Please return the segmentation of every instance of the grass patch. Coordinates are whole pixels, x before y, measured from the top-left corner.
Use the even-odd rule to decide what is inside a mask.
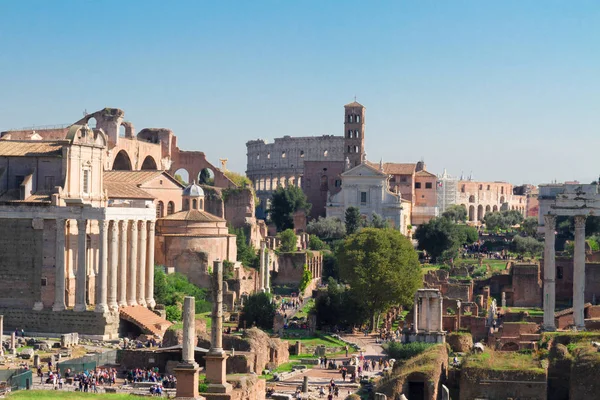
[[[541,366],[540,361],[535,355],[518,352],[505,352],[488,350],[482,353],[473,353],[466,357],[463,363],[463,367],[473,368],[498,371],[526,371],[536,373],[545,374],[545,369]]]
[[[291,362],[284,363],[280,365],[269,373],[270,374],[264,374],[259,376],[260,379],[265,379],[269,381],[274,379],[274,373],[277,373],[290,372],[293,370],[293,366],[298,365],[300,365],[298,361],[289,361]]]
[[[311,298],[311,299],[306,302],[305,303],[299,311],[293,316],[299,319],[302,318],[306,318],[311,310],[312,310],[315,304],[315,300]]]
[[[132,396],[129,394],[96,394],[90,393],[58,391],[40,390],[23,390],[19,391],[13,392],[6,399],[27,400],[65,399],[70,400],[89,399],[104,400],[131,400]]]
[[[541,308],[537,308],[517,307],[507,307],[507,311],[515,313],[526,312],[531,316],[543,316],[544,312]]]

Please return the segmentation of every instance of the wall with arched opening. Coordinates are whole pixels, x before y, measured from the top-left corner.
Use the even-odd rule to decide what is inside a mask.
[[[215,175],[214,171],[210,168],[203,168],[198,175],[197,180],[198,183],[202,185],[215,186]]]
[[[179,168],[181,169],[176,170],[173,175],[175,179],[179,181],[184,185],[188,185],[190,182],[189,176],[190,176],[187,170],[183,168]]]
[[[120,150],[117,154],[113,162],[112,170],[127,170],[131,171],[132,169],[132,165],[131,160],[129,156],[125,150]]]
[[[144,159],[144,160],[141,167],[141,170],[157,170],[157,164],[153,157],[149,155]]]

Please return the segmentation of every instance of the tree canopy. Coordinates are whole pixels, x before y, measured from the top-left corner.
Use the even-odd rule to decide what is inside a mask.
[[[467,208],[463,205],[454,204],[447,207],[445,211],[442,213],[442,217],[449,219],[456,223],[461,222],[466,222],[467,218]]]
[[[475,237],[477,234],[476,229],[474,235],[469,227],[462,225],[458,225],[448,218],[440,217],[442,218],[432,218],[430,221],[419,226],[416,231],[414,237],[418,242],[418,249],[426,251],[433,259],[434,261],[447,260],[457,256],[459,247]]]
[[[513,226],[519,224],[523,221],[523,217],[520,211],[514,210],[502,210],[504,211],[490,212],[486,213],[484,217],[484,222],[488,230],[492,231],[505,230],[509,229]]]
[[[276,310],[276,306],[272,303],[272,299],[270,293],[255,293],[257,294],[250,295],[246,301],[240,319],[242,323],[245,321],[248,328],[252,327],[254,324],[261,329],[272,329]]]
[[[317,319],[317,324],[320,329],[324,326],[332,327],[345,328],[362,324],[370,316],[364,303],[357,298],[355,293],[344,285],[339,283],[334,279],[330,277],[328,281],[327,292],[318,296],[315,302],[315,308]]]
[[[377,213],[373,212],[371,218],[371,220],[368,226],[373,228],[384,229],[389,228],[389,224],[387,220],[385,220],[382,216]]]
[[[177,321],[181,320],[181,305],[185,296],[191,296],[195,297],[195,313],[201,313],[211,310],[211,303],[206,300],[207,296],[206,291],[196,286],[190,282],[186,276],[179,273],[170,274],[166,274],[162,267],[155,267],[154,280],[154,297],[157,303],[165,305],[168,320]]]
[[[294,227],[293,220],[293,214],[298,211],[302,210],[307,213],[311,210],[311,206],[301,188],[294,186],[289,186],[284,188],[279,187],[273,192],[272,196],[271,205],[268,211],[271,220],[275,225],[278,231],[283,231]]]
[[[543,252],[544,246],[544,242],[538,240],[532,237],[522,237],[517,235],[513,239],[511,248],[512,247],[513,251],[522,255],[529,255],[533,257],[539,255]]]
[[[421,284],[422,276],[418,256],[409,239],[396,230],[386,229],[365,228],[360,231],[346,238],[338,251],[340,274],[341,278],[350,284],[351,290],[370,313],[374,327],[376,315],[394,304],[411,306],[414,294]]]
[[[520,227],[520,231],[527,236],[534,237],[537,235],[538,221],[537,217],[528,217],[521,222]]]
[[[278,236],[281,241],[281,248],[280,248],[282,252],[295,252],[297,249],[297,237],[293,229],[286,229],[285,231],[281,232]]]
[[[361,226],[362,221],[360,211],[357,207],[351,206],[346,209],[345,214],[345,221],[346,233],[349,235],[356,233]]]
[[[309,234],[318,236],[321,240],[329,241],[343,238],[346,234],[346,227],[340,219],[333,217],[323,218],[325,217],[319,217],[318,219],[310,221],[307,226],[306,230]]]
[[[229,227],[229,234],[236,234],[237,260],[241,262],[245,267],[249,267],[257,269],[259,268],[259,257],[255,248],[249,243],[243,228],[235,228]]]

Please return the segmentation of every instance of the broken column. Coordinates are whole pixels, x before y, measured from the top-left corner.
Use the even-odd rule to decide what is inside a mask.
[[[302,389],[302,393],[307,393],[308,391],[308,376],[305,375],[303,378]]]
[[[182,361],[174,368],[177,380],[176,393],[176,398],[195,399],[204,399],[199,395],[198,386],[198,372],[199,368],[194,358],[194,353],[196,345],[195,322],[195,298],[191,296],[187,296],[184,300],[183,315],[183,333],[182,356]]]
[[[573,295],[573,312],[574,324],[578,330],[585,330],[584,312],[585,272],[585,228],[586,216],[575,216],[575,234],[574,257]]]
[[[503,292],[501,294],[501,302],[502,308],[506,308],[506,294],[507,293]]]
[[[270,255],[269,251],[266,251],[265,256],[265,290],[266,292],[270,292]]]
[[[10,349],[12,354],[15,355],[16,353],[16,336],[15,332],[12,332],[11,334]]]
[[[544,283],[543,306],[544,310],[543,325],[543,329],[546,331],[556,331],[555,320],[555,278],[556,274],[555,261],[555,231],[556,217],[552,215],[544,215],[545,225],[545,235],[544,258]]]
[[[206,365],[206,379],[209,383],[207,390],[208,393],[229,393],[233,387],[226,381],[226,362],[227,356],[222,347],[223,323],[223,310],[222,306],[223,298],[223,262],[218,260],[214,262],[213,270],[212,285],[211,283],[213,302],[211,338],[211,347],[208,353],[205,357]]]

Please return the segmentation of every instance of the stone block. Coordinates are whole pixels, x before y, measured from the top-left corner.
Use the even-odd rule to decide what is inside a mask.
[[[25,349],[20,353],[20,357],[24,359],[29,359],[33,358],[34,354],[34,351],[35,350],[27,348],[29,349]]]

